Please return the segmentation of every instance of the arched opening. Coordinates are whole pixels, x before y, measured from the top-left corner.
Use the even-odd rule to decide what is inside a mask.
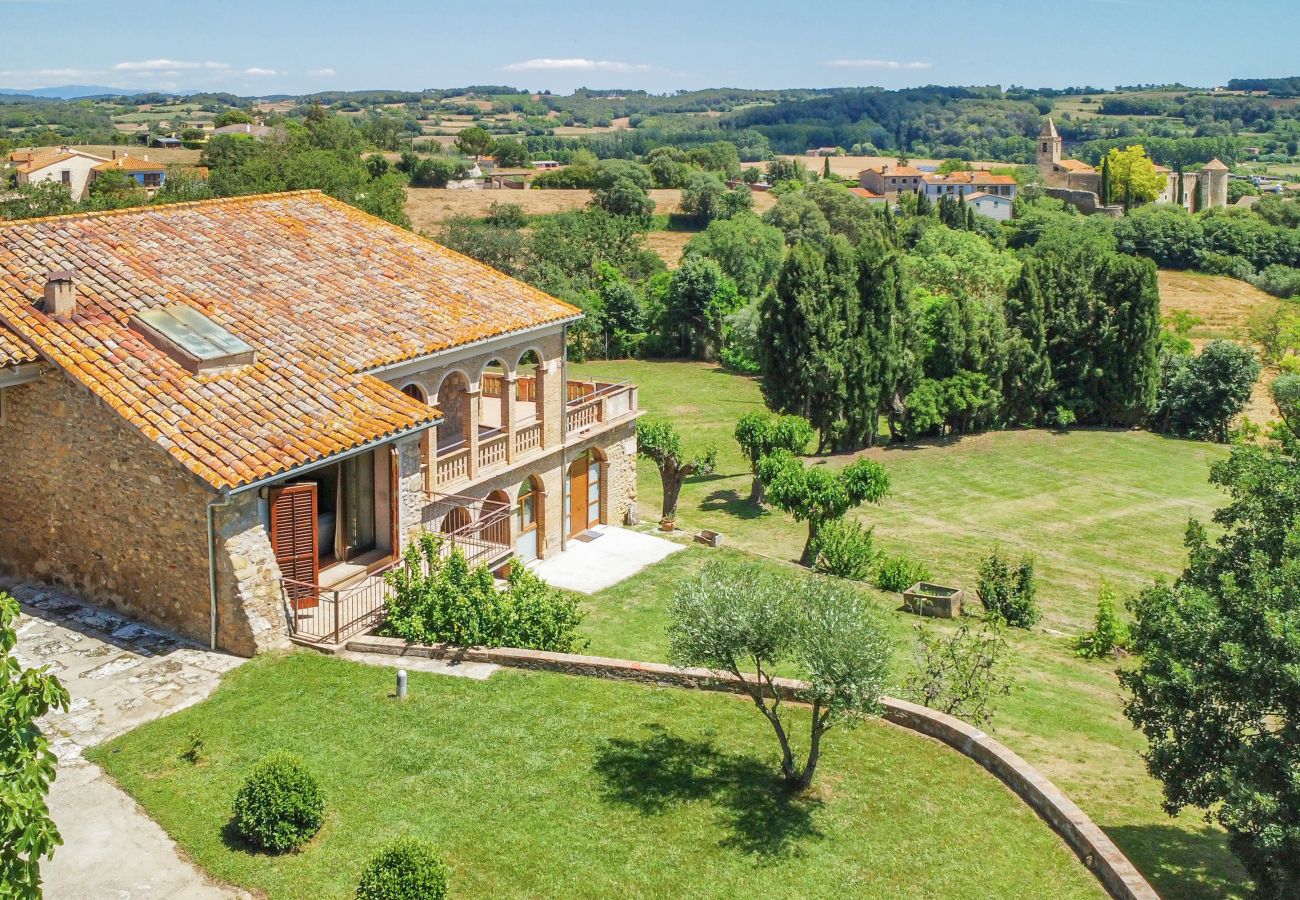
[[[516,518],[517,536],[515,547],[515,555],[524,562],[538,558],[540,548],[541,523],[543,512],[541,481],[534,475],[525,480],[520,486],[517,496]]]
[[[493,360],[485,364],[480,375],[480,406],[479,410],[480,440],[484,440],[504,431],[508,420],[509,408],[507,387],[510,382],[510,373],[501,360]]]
[[[420,452],[421,464],[426,467],[426,490],[429,486],[428,477],[428,469],[431,465],[431,429],[426,429],[421,433],[420,444]],[[421,403],[427,404],[427,396],[422,387],[417,384],[411,383],[402,388],[403,394]]]
[[[482,515],[491,519],[490,525],[483,529],[482,537],[488,542],[506,547],[510,546],[511,518],[509,514],[511,503],[510,495],[505,490],[495,490],[487,496]]]
[[[566,474],[565,497],[565,532],[569,537],[573,537],[604,521],[604,496],[605,456],[598,450],[593,448],[586,451],[571,462]]]
[[[453,507],[445,516],[440,529],[441,533],[451,535],[470,525],[473,520],[470,510],[464,506]]]
[[[439,455],[458,449],[468,444],[470,416],[469,382],[463,372],[453,371],[446,375],[439,388],[437,395],[437,404],[444,419],[437,427],[438,434],[437,447]]]
[[[515,367],[516,379],[513,419],[516,436],[516,452],[527,452],[540,448],[543,444],[544,430],[543,419],[544,415],[543,394],[544,376],[541,358],[535,350],[529,349],[520,357]]]

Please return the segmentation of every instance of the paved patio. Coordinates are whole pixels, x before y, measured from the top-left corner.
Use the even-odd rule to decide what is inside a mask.
[[[215,690],[222,674],[244,661],[240,658],[204,650],[166,632],[145,626],[51,588],[0,580],[0,589],[10,592],[21,604],[16,653],[23,666],[47,665],[67,688],[72,698],[69,711],[52,713],[42,723],[58,758],[58,774],[50,789],[49,806],[65,843],[42,866],[45,895],[53,900],[137,900],[171,898],[202,900],[248,896],[242,892],[214,884],[180,855],[168,835],[97,767],[84,759],[81,751],[161,716],[198,702]]]
[[[553,586],[590,595],[612,586],[676,552],[684,549],[683,545],[660,537],[614,526],[599,525],[585,533],[590,539],[575,538],[568,541],[565,551],[551,558],[530,563],[529,567],[542,579]]]

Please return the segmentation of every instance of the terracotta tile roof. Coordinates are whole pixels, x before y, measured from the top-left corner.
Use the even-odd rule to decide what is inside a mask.
[[[1057,167],[1070,171],[1081,172],[1092,172],[1096,171],[1094,167],[1078,160],[1070,159],[1061,159]]]
[[[862,170],[859,174],[871,173],[888,177],[919,177],[924,174],[921,170],[911,166],[885,165],[880,165]]]
[[[365,370],[523,329],[577,319],[579,310],[494,270],[316,192],[297,192],[0,223],[0,323],[26,339],[202,480],[217,488],[237,487],[437,420],[436,410],[408,397]],[[176,302],[188,304],[256,349],[256,362],[225,372],[196,376],[131,327],[128,319],[140,311]],[[58,268],[75,273],[78,312],[67,320],[52,319],[39,309],[47,273]]]
[[[18,337],[15,333],[0,325],[0,368],[21,363],[35,361],[38,357],[36,351]]]
[[[28,174],[70,159],[81,157],[89,159],[100,160],[104,158],[76,150],[59,148],[50,148],[43,151],[24,151],[19,154],[12,154],[11,158],[22,155],[26,160],[15,167],[16,171],[22,174]]]
[[[923,177],[928,184],[959,184],[982,185],[1013,185],[1017,183],[1013,177],[1004,175],[996,175],[982,171],[970,171],[968,172],[953,172],[946,175],[942,175],[935,173],[926,173]]]
[[[883,195],[871,191],[860,187],[853,187],[848,190],[852,193],[862,197],[873,200],[877,200],[884,199]]]
[[[93,170],[99,172],[113,170],[151,172],[166,172],[166,165],[134,157],[121,157],[93,166]]]

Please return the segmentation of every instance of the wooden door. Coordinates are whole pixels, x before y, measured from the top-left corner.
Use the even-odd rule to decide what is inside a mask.
[[[569,486],[570,504],[569,514],[570,524],[570,538],[587,530],[589,517],[588,506],[588,473],[589,469],[587,457],[585,455],[570,466],[570,482]]]
[[[317,521],[317,485],[313,483],[301,483],[272,488],[270,492],[271,527],[271,543],[276,560],[285,579],[285,591],[295,610],[314,608],[318,603],[317,589],[319,569]]]

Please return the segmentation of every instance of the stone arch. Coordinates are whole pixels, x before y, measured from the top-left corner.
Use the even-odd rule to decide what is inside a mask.
[[[444,534],[450,534],[473,523],[473,514],[467,506],[455,506],[444,515],[439,531]]]
[[[470,406],[471,401],[469,376],[461,369],[451,369],[444,373],[438,383],[436,394],[436,403],[443,417],[443,421],[437,427],[439,452],[443,452],[469,443],[472,417]]]
[[[505,514],[499,521],[489,525],[484,529],[482,535],[485,540],[507,546],[512,545],[511,528],[511,508],[513,504],[509,493],[501,488],[488,494],[483,512],[490,515],[504,508]]]
[[[485,436],[494,434],[506,429],[513,406],[507,393],[514,384],[514,369],[507,366],[503,357],[496,356],[484,360],[478,371],[479,399],[478,420],[481,426],[481,434]]]
[[[548,360],[540,344],[529,344],[517,349],[512,362],[512,371],[518,372],[521,366],[525,365],[525,358],[531,354],[535,359],[533,364],[537,366],[544,365]]]
[[[521,560],[528,561],[539,557],[544,549],[545,520],[544,485],[540,477],[535,474],[531,474],[521,482],[516,492],[515,508],[513,513],[515,532],[515,553]]]

